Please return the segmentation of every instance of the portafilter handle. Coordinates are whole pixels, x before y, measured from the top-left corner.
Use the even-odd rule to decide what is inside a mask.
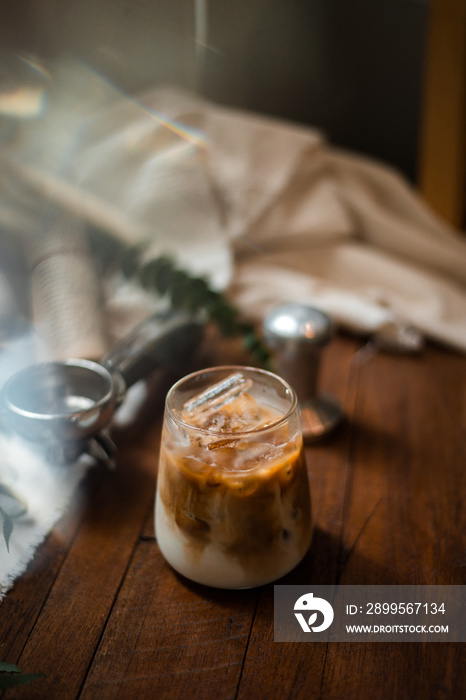
[[[123,392],[138,381],[147,377],[155,368],[162,367],[169,371],[179,372],[180,368],[193,356],[201,340],[203,333],[203,324],[199,319],[185,313],[166,310],[154,314],[142,322],[127,336],[122,340],[101,360],[101,364],[117,374],[124,382]]]

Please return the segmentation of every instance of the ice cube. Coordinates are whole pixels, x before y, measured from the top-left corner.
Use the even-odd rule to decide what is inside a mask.
[[[185,403],[183,407],[185,414],[199,414],[205,412],[211,412],[213,408],[216,410],[250,388],[253,384],[253,380],[240,373],[235,373],[230,375],[223,380],[211,386]]]
[[[249,391],[254,385],[253,380],[245,376],[240,371],[228,376],[223,380],[211,386],[185,403],[181,414],[182,420],[192,426],[201,428],[215,434],[231,434],[248,431],[263,427],[276,420],[277,414],[257,400]],[[225,439],[223,438],[217,443],[209,444],[209,449],[215,449],[219,446],[225,446]]]
[[[244,402],[249,400],[257,408],[256,401],[246,391],[253,386],[253,380],[246,377],[241,373],[236,373],[230,375],[223,380],[211,386],[185,403],[182,412],[182,419],[191,426],[203,428],[213,433],[232,433],[247,428],[243,415],[245,411]]]

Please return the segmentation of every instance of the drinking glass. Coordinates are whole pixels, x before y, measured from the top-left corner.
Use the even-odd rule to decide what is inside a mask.
[[[304,455],[300,420],[295,392],[283,379],[267,371],[248,367],[225,366],[205,369],[191,374],[177,382],[168,393],[165,407],[157,485],[155,516],[156,537],[164,558],[177,572],[198,583],[221,588],[248,588],[276,580],[296,566],[309,548],[312,532],[310,491]]]

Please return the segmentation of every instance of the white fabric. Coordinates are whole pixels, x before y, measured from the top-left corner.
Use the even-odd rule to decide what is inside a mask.
[[[77,485],[91,464],[91,460],[85,457],[70,468],[61,468],[47,463],[34,446],[29,445],[11,433],[0,432],[0,484],[6,487],[16,498],[0,492],[0,508],[13,518],[14,528],[10,538],[8,550],[3,534],[3,517],[0,511],[0,601],[18,575],[24,572],[37,547],[43,540],[57,520],[62,516],[75,494]],[[16,371],[37,360],[42,351],[40,339],[32,331],[22,337],[10,343],[9,348],[0,353],[0,387]],[[14,517],[22,510],[24,504],[28,513],[18,518]],[[6,300],[0,296],[0,304]]]
[[[224,219],[223,235],[227,236],[235,251],[236,265],[231,295],[240,306],[259,320],[269,308],[281,302],[299,301],[317,306],[330,313],[341,326],[353,331],[373,334],[381,344],[400,349],[412,350],[420,347],[423,337],[435,339],[461,351],[466,351],[466,239],[434,215],[399,174],[383,165],[357,155],[342,152],[328,145],[318,132],[239,112],[221,108],[168,91],[146,97],[174,118],[185,119],[202,127],[210,141],[207,166],[220,198]]]
[[[0,494],[0,507],[13,517],[14,528],[10,538],[8,550],[2,534],[2,514],[0,514],[0,601],[17,577],[23,573],[33,556],[37,547],[66,510],[72,499],[76,497],[76,488],[90,464],[89,460],[84,458],[70,468],[60,468],[49,464],[25,443],[11,435],[5,436],[0,433],[0,453],[2,462],[0,472],[1,482],[8,487],[17,498],[13,500],[4,494]],[[19,518],[13,516],[21,510],[21,502],[27,505],[27,513]]]

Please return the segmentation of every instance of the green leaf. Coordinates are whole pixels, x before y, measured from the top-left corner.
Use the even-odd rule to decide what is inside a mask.
[[[248,351],[252,352],[258,347],[260,342],[255,332],[251,331],[245,334],[243,341],[244,346]]]
[[[95,265],[99,274],[106,274],[117,265],[120,266],[120,261],[127,247],[123,242],[108,232],[93,225],[87,222],[87,237]]]
[[[0,512],[3,517],[3,533],[8,553],[9,551],[9,543],[11,535],[13,531],[14,525],[12,517],[8,514],[2,509],[0,507]]]
[[[140,258],[143,251],[142,245],[134,245],[126,250],[121,262],[121,266],[123,274],[126,278],[130,278],[135,275],[138,271],[140,262]]]
[[[0,674],[0,690],[2,690],[28,684],[39,679],[46,676],[42,673],[36,674],[24,674],[20,672],[15,672],[11,674]]]
[[[262,346],[258,346],[251,352],[257,361],[267,369],[269,368],[270,362],[270,354],[266,348]]]
[[[159,257],[159,265],[155,281],[155,286],[157,290],[161,295],[165,294],[168,290],[170,286],[171,281],[174,268],[174,264],[170,258],[163,256]]]
[[[189,308],[194,311],[196,311],[203,307],[208,298],[208,294],[209,290],[207,282],[202,278],[191,278],[189,290]]]
[[[190,279],[186,272],[179,270],[175,270],[173,273],[169,288],[168,290],[173,308],[178,309],[188,306],[190,297]]]
[[[160,266],[160,262],[159,258],[154,258],[143,264],[140,271],[140,282],[143,288],[149,291],[154,289],[157,276]]]
[[[16,665],[5,662],[0,662],[0,672],[16,673],[20,673],[20,670]]]

